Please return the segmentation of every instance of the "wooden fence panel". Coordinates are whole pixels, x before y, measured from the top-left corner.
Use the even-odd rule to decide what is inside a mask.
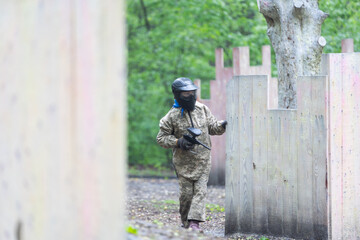
[[[234,124],[240,125],[239,132],[230,132],[237,135],[240,146],[236,148],[226,149],[233,164],[239,164],[240,168],[227,169],[233,173],[227,177],[227,182],[234,183],[232,176],[240,176],[235,179],[241,182],[226,188],[227,199],[226,214],[238,216],[238,225],[232,224],[231,219],[227,218],[225,229],[227,233],[239,231],[303,238],[327,239],[326,173],[326,125],[327,121],[325,96],[326,92],[326,77],[299,77],[298,87],[299,110],[267,110],[267,94],[268,76],[240,76],[235,78],[229,83],[228,92],[228,109],[229,128]],[[240,209],[228,204],[230,199],[234,202],[237,198]],[[236,107],[231,106],[238,102],[234,97],[239,97],[239,110],[232,112]],[[231,144],[232,137],[229,136],[227,144]],[[247,90],[252,82],[252,90]],[[236,123],[238,118],[242,124]],[[263,139],[266,133],[267,138]],[[242,194],[237,196],[232,194]],[[238,91],[240,96],[236,95]]]
[[[227,191],[226,212],[238,216],[237,222],[244,224],[233,225],[229,230],[228,225],[232,223],[227,217],[226,232],[252,232],[311,239],[360,239],[360,147],[360,129],[359,125],[360,115],[360,53],[353,53],[353,39],[345,39],[342,43],[342,54],[323,54],[321,66],[321,73],[328,76],[328,81],[323,77],[300,77],[298,83],[298,109],[291,111],[277,109],[273,102],[272,87],[275,83],[268,78],[267,104],[268,110],[263,110],[265,92],[260,85],[266,81],[264,76],[241,76],[233,79],[227,93],[235,96],[231,91],[239,91],[243,94],[251,93],[253,102],[242,102],[236,112],[232,112],[237,100],[228,101],[227,105],[230,110],[227,115],[230,129],[234,119],[240,118],[246,120],[246,116],[238,114],[244,110],[253,121],[242,125],[252,129],[243,129],[236,134],[240,145],[237,149],[242,151],[233,153],[227,150],[235,163],[237,157],[240,165],[248,167],[252,161],[253,166],[252,173],[246,172],[246,176],[237,177],[238,184],[233,186],[231,193]],[[241,196],[243,205],[241,212],[246,214],[239,214],[240,210],[228,205],[229,198],[238,198],[237,194],[241,194],[240,188],[248,190]],[[227,176],[227,181],[233,181],[230,177],[245,174],[238,169],[233,169],[231,176]],[[240,90],[249,85],[249,81],[253,81],[253,91],[244,91]],[[252,148],[252,158],[248,158],[246,154]],[[251,145],[243,143],[245,138],[252,141]],[[230,144],[234,137],[227,137],[227,144]],[[242,216],[246,216],[252,223],[246,223]],[[267,174],[265,179],[260,173],[259,169]],[[252,188],[252,197],[247,193]],[[245,51],[244,56],[249,56]],[[247,177],[252,176],[252,180]]]

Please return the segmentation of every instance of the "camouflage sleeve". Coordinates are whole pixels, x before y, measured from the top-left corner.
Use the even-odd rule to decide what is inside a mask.
[[[212,135],[222,135],[225,131],[225,129],[221,125],[223,121],[217,121],[217,120],[212,114],[209,108],[205,106],[205,110],[208,126],[209,134]]]
[[[177,138],[173,135],[174,130],[171,122],[167,114],[166,116],[161,119],[159,124],[160,130],[157,136],[157,143],[161,146],[165,148],[172,148],[176,147],[177,142]]]

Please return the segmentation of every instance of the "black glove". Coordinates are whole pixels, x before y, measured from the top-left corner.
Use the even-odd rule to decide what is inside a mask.
[[[227,122],[228,121],[224,120],[221,125],[225,130],[226,128]]]
[[[177,145],[177,146],[183,150],[189,150],[194,148],[194,144],[193,144],[182,137],[179,140],[178,138]]]

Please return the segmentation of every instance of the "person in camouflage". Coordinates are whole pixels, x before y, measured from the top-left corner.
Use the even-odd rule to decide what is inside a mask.
[[[187,134],[187,128],[192,127],[200,129],[203,133],[196,138],[206,145],[211,147],[210,135],[220,135],[225,132],[227,121],[217,121],[207,106],[196,101],[196,92],[197,88],[189,78],[177,78],[172,85],[172,89],[175,99],[175,103],[168,113],[161,119],[159,125],[160,129],[157,137],[157,141],[159,145],[165,148],[172,148],[173,152],[173,162],[178,179],[180,190],[180,195],[179,199],[180,205],[180,214],[183,227],[201,231],[198,223],[205,221],[205,200],[207,189],[207,184],[211,167],[211,159],[209,150],[200,145],[195,145],[185,139],[182,135]]]

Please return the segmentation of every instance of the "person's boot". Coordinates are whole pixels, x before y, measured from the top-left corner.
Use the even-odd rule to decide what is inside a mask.
[[[202,232],[202,230],[201,230],[199,225],[199,221],[191,220],[189,222],[189,228],[196,231]]]
[[[187,229],[189,228],[189,221],[187,220],[183,221],[182,220],[181,227]]]

